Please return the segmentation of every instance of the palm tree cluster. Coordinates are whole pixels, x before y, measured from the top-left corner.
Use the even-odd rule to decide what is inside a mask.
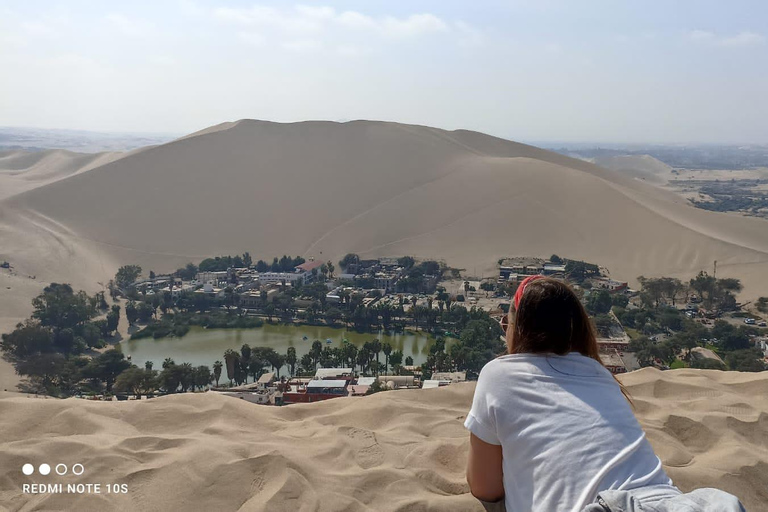
[[[224,354],[224,365],[218,360],[213,367],[224,366],[226,370],[226,374],[231,384],[240,385],[248,382],[250,376],[254,382],[266,371],[264,367],[270,367],[280,378],[280,371],[287,363],[291,369],[295,367],[296,361],[295,349],[290,346],[287,355],[280,354],[270,347],[259,347],[251,348],[248,344],[244,344],[238,352],[229,348]]]
[[[133,366],[125,370],[118,376],[114,386],[115,392],[128,392],[139,396],[161,391],[165,393],[171,393],[193,391],[206,389],[214,379],[209,367],[204,365],[194,367],[189,363],[176,364],[172,358],[166,358],[162,366],[162,371],[154,370],[152,362],[148,361],[143,369]]]

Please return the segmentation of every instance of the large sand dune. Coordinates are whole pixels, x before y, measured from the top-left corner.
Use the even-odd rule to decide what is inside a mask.
[[[748,295],[763,293],[768,286],[768,221],[694,209],[674,194],[615,171],[528,146],[469,131],[447,131],[419,126],[360,121],[346,123],[314,122],[283,124],[246,120],[216,126],[161,146],[150,148],[0,201],[0,223],[5,222],[6,253],[23,250],[35,236],[40,247],[69,245],[74,254],[89,253],[110,273],[117,264],[136,262],[146,269],[165,270],[212,255],[248,251],[262,259],[285,253],[333,260],[350,251],[366,256],[407,254],[437,258],[477,274],[490,274],[496,261],[503,256],[560,254],[606,265],[614,276],[631,281],[640,274],[687,276],[718,263],[719,273],[744,278]],[[40,271],[55,280],[67,268],[54,258],[44,258]]]
[[[259,406],[213,393],[171,396],[148,401],[99,403],[76,400],[13,398],[0,400],[0,510],[159,511],[215,510],[220,511],[482,511],[469,494],[464,475],[468,435],[461,424],[470,406],[474,385],[462,384],[440,389],[386,392],[360,399],[354,398],[280,408]],[[674,482],[684,490],[713,485],[736,494],[750,511],[764,510],[768,501],[768,377],[762,374],[690,370],[661,371],[646,369],[622,376],[633,398],[639,418]],[[128,494],[32,496],[20,494],[22,483],[127,483]],[[20,468],[26,463],[83,463],[86,472],[81,477],[24,477]]]

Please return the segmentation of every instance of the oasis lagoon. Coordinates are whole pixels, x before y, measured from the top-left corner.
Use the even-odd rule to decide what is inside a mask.
[[[131,362],[142,368],[146,361],[152,361],[155,369],[161,369],[163,360],[171,357],[177,364],[188,362],[194,366],[205,365],[211,367],[216,360],[223,361],[224,352],[229,349],[239,351],[243,344],[247,344],[252,347],[269,347],[284,355],[289,347],[295,347],[298,358],[309,351],[313,341],[320,340],[324,347],[341,347],[345,340],[361,349],[365,342],[378,338],[381,343],[391,343],[393,351],[402,350],[404,358],[411,355],[415,365],[424,363],[435,340],[433,336],[423,332],[407,331],[403,333],[367,333],[344,329],[324,326],[273,324],[265,323],[262,327],[245,329],[208,329],[193,326],[184,337],[172,337],[156,339],[150,338],[123,341],[119,346],[126,356],[131,356]],[[384,363],[384,354],[380,353],[380,362]],[[450,345],[451,339],[446,337],[446,344]]]

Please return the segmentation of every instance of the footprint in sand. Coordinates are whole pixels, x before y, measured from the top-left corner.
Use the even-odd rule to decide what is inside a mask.
[[[351,439],[352,443],[357,449],[355,455],[355,459],[357,463],[361,468],[366,469],[380,465],[384,460],[384,451],[376,439],[375,433],[364,429],[352,428],[347,432],[347,436]]]

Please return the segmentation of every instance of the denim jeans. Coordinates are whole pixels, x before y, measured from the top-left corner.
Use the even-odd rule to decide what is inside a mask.
[[[655,485],[625,491],[613,490],[600,492],[596,502],[585,507],[581,512],[747,512],[735,496],[720,490],[709,488],[698,489],[684,494],[674,486],[662,485]]]

